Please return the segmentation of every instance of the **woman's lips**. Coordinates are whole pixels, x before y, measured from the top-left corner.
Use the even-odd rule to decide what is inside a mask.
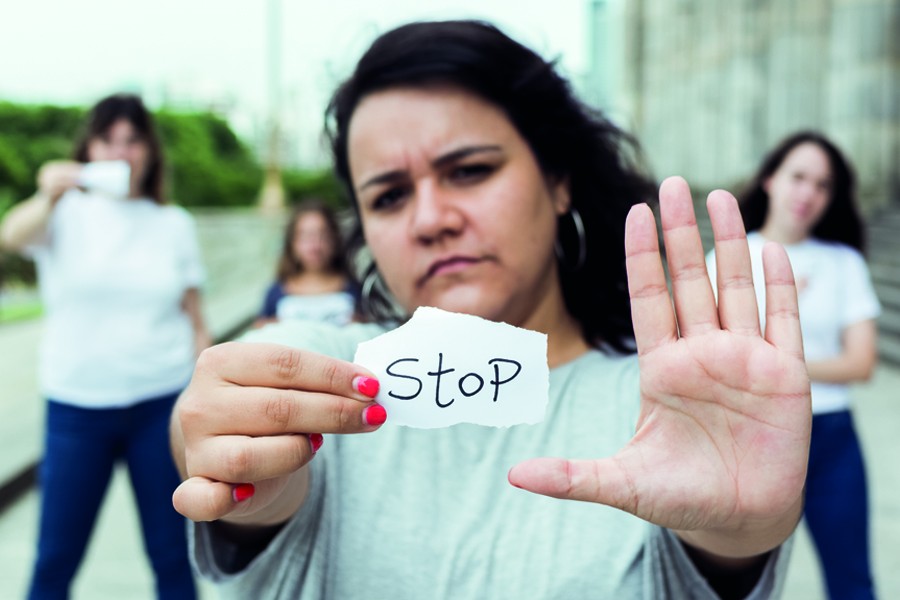
[[[423,284],[428,280],[437,276],[453,274],[464,270],[477,263],[481,262],[481,259],[471,257],[455,256],[448,258],[439,260],[432,263],[425,275],[419,279],[419,285]]]

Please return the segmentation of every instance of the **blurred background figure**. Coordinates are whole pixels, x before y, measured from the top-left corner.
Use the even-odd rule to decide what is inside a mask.
[[[155,573],[158,597],[191,598],[196,595],[186,551],[184,521],[171,507],[171,495],[179,480],[167,448],[167,423],[172,404],[189,379],[196,355],[210,343],[201,308],[199,290],[204,274],[193,220],[184,209],[166,203],[163,194],[163,159],[153,120],[138,96],[114,94],[93,106],[72,161],[52,161],[40,167],[35,195],[10,209],[0,227],[2,245],[35,259],[45,314],[45,332],[41,350],[39,374],[41,392],[47,399],[46,439],[40,477],[42,495],[37,556],[29,594],[31,598],[66,597],[87,545],[116,461],[126,461],[139,510],[145,548]]]
[[[805,355],[812,384],[813,425],[804,515],[821,563],[830,599],[862,599],[874,597],[869,554],[869,524],[867,490],[863,460],[851,413],[849,384],[869,380],[877,361],[877,318],[881,310],[864,257],[864,230],[856,205],[855,178],[850,164],[833,143],[815,131],[792,134],[767,155],[739,201],[748,233],[755,282],[763,281],[762,249],[767,240],[784,244],[791,261],[797,283]],[[757,289],[757,302],[764,327],[765,295]],[[711,277],[716,271],[712,252],[707,260]]]
[[[286,226],[281,255],[278,261],[276,280],[267,290],[261,313],[255,323],[257,327],[276,320],[294,319],[326,321],[336,325],[345,325],[353,320],[358,292],[347,268],[343,240],[335,211],[319,200],[306,200],[297,206]]]

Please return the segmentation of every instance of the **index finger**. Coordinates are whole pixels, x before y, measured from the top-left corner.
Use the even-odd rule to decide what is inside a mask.
[[[354,363],[284,345],[258,342],[227,342],[204,350],[198,359],[195,369],[195,377],[208,377],[244,387],[259,387],[329,393],[362,400],[372,400],[378,393],[378,381],[370,371]]]

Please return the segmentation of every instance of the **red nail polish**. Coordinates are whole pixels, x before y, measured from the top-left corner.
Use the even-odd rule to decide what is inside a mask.
[[[380,386],[378,380],[374,378],[363,376],[358,376],[354,378],[353,383],[354,387],[362,394],[370,398],[374,398],[377,396]]]
[[[386,411],[382,405],[374,404],[365,409],[363,413],[363,419],[366,424],[372,426],[377,426],[383,424],[386,420],[387,416]]]
[[[232,494],[234,502],[239,503],[252,497],[255,492],[255,486],[250,483],[242,483],[234,486]]]
[[[317,433],[307,434],[312,450],[314,455],[322,445],[324,440],[322,434]]]

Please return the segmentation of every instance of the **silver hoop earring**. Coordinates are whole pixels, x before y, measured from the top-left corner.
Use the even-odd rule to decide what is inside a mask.
[[[378,275],[377,270],[373,264],[368,271],[363,280],[360,296],[361,304],[367,312],[371,306],[371,293],[378,281]]]
[[[586,261],[587,255],[586,234],[582,218],[577,208],[573,207],[566,214],[570,216],[573,223],[578,241],[578,252],[577,259],[573,262],[567,259],[566,253],[560,241],[562,236],[558,233],[555,245],[555,251],[561,265],[571,271],[578,271],[583,267]],[[559,220],[560,224],[562,223],[564,215]]]

